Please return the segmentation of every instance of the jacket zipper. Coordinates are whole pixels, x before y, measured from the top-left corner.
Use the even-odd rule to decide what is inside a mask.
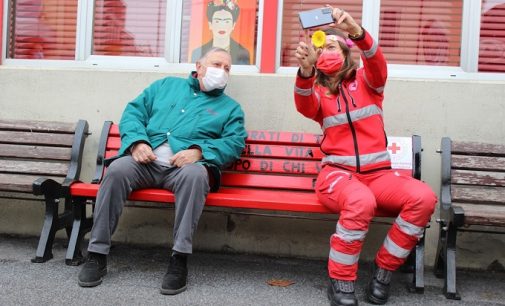
[[[356,132],[352,122],[349,110],[349,104],[342,87],[341,82],[339,85],[339,94],[343,97],[346,108],[346,115],[348,120],[352,135],[353,139],[355,153],[356,159],[356,172],[360,174],[360,165],[359,152],[356,134]],[[354,102],[353,100],[353,105],[355,106]]]

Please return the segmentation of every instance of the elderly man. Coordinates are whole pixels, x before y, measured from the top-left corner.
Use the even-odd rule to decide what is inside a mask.
[[[244,126],[244,114],[239,104],[224,93],[231,66],[231,57],[225,49],[215,48],[208,51],[196,64],[196,71],[192,72],[187,79],[169,77],[156,81],[126,106],[119,125],[122,143],[117,157],[110,165],[101,184],[97,197],[94,213],[94,222],[90,237],[87,259],[78,277],[78,284],[83,287],[93,287],[101,284],[102,278],[107,272],[107,257],[111,244],[111,237],[115,230],[125,202],[133,190],[145,188],[163,188],[175,193],[175,217],[173,231],[173,246],[167,273],[164,277],[160,293],[172,295],[180,293],[186,289],[187,275],[187,256],[192,253],[192,238],[202,212],[208,191],[219,188],[220,168],[238,159],[245,145],[246,132]]]

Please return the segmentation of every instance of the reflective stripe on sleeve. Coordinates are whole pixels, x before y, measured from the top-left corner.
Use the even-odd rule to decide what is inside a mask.
[[[385,239],[383,245],[386,250],[391,254],[396,257],[401,258],[405,258],[409,256],[410,250],[405,249],[399,246],[394,242],[391,239],[388,234]]]
[[[400,230],[408,235],[413,236],[417,236],[415,237],[420,238],[423,236],[424,232],[424,228],[422,227],[417,226],[404,220],[401,216],[398,216],[395,221],[395,223],[399,226]]]
[[[375,87],[371,86],[366,76],[366,74],[363,74],[364,79],[368,87],[380,94],[381,93],[383,93],[385,86],[377,87]]]
[[[320,96],[318,92],[316,91],[314,91],[316,97],[318,102],[318,110],[320,107]]]
[[[337,237],[347,242],[352,242],[358,240],[363,241],[368,231],[366,230],[350,230],[345,228],[339,223],[337,223],[336,232]]]
[[[294,90],[296,94],[298,94],[304,96],[310,96],[312,93],[312,88],[304,89],[305,88],[300,88],[296,86],[295,86]]]
[[[376,40],[374,39],[373,38],[373,43],[371,48],[368,50],[364,50],[362,51],[365,57],[365,58],[369,58],[373,57],[376,53],[378,49],[378,44]]]
[[[347,254],[331,249],[329,254],[329,258],[333,261],[344,265],[352,265],[358,262],[360,253],[352,255],[348,254]]]

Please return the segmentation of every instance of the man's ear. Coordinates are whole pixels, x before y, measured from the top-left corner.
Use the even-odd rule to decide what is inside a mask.
[[[208,26],[211,31],[212,31],[212,23],[210,22],[208,22]]]

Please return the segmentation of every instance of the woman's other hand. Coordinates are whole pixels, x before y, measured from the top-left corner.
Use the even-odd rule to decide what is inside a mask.
[[[357,37],[361,36],[362,32],[363,31],[361,27],[348,12],[340,8],[334,8],[330,5],[326,5],[326,7],[332,8],[332,16],[335,21],[334,23],[330,25],[330,26],[340,30],[348,33],[353,37]]]

